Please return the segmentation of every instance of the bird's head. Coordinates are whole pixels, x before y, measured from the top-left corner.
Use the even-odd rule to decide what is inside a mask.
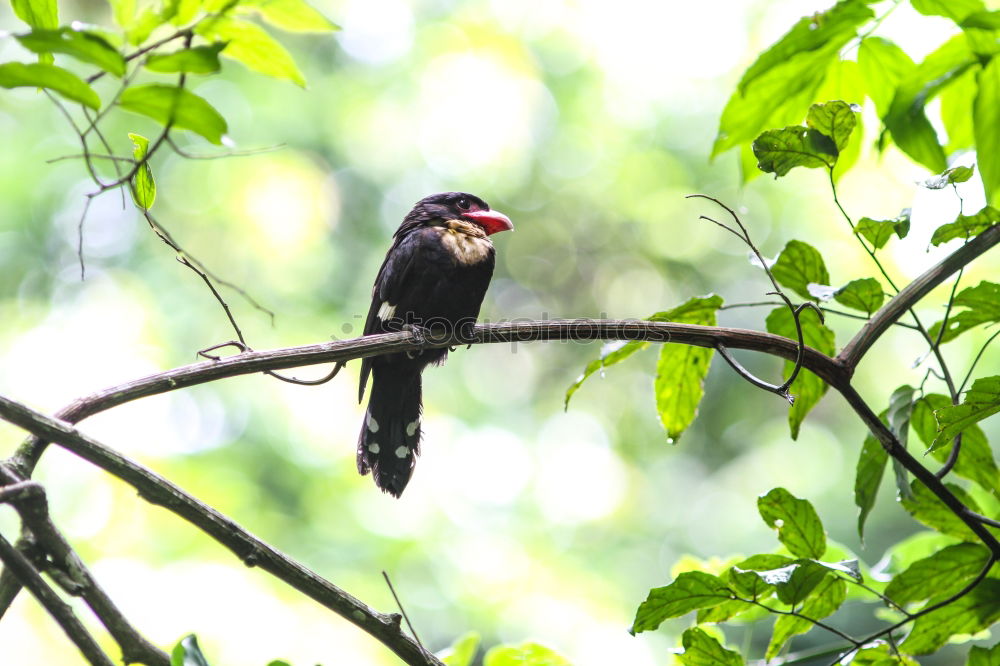
[[[490,209],[489,205],[478,197],[467,193],[457,192],[447,192],[428,196],[418,202],[406,217],[403,225],[443,225],[451,221],[458,220],[472,223],[483,230],[486,235],[514,229],[511,220],[504,214]]]

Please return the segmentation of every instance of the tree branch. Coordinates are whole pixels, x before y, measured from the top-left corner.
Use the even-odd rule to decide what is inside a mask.
[[[101,649],[95,640],[76,616],[71,608],[45,581],[24,555],[13,546],[7,539],[0,535],[0,558],[6,570],[10,570],[17,579],[23,583],[45,608],[48,613],[52,616],[92,666],[114,666],[113,662]]]
[[[948,256],[905,287],[873,316],[841,351],[836,359],[852,373],[863,356],[880,336],[907,311],[952,274],[995,246],[1000,242],[1000,225],[996,225],[983,232]]]
[[[385,645],[406,663],[416,666],[443,665],[435,658],[429,657],[416,642],[401,631],[400,615],[379,613],[351,595],[251,534],[231,519],[193,497],[171,482],[97,441],[79,432],[68,423],[51,418],[4,397],[0,396],[0,417],[48,441],[54,442],[133,486],[146,501],[163,507],[196,526],[231,551],[248,566],[258,566],[367,632]],[[24,580],[19,571],[15,571],[19,579]]]
[[[22,479],[4,465],[0,465],[0,482],[8,484],[3,490],[12,489],[17,491],[4,499],[15,507],[24,525],[34,535],[37,545],[44,549],[51,558],[50,567],[64,577],[70,588],[65,590],[72,595],[82,597],[108,630],[122,650],[122,659],[126,664],[141,663],[150,666],[170,666],[170,657],[143,637],[127,620],[108,595],[100,586],[52,521],[49,514],[46,495],[43,487],[35,482]]]
[[[216,361],[206,361],[155,374],[100,391],[77,400],[55,414],[56,418],[72,423],[133,400],[230,377],[332,362],[344,362],[365,357],[428,348],[441,348],[471,342],[452,337],[426,335],[421,338],[407,331],[295,347],[244,353]],[[643,340],[655,342],[671,342],[711,348],[720,343],[731,349],[757,351],[795,362],[799,348],[796,342],[784,337],[753,330],[638,320],[612,320],[577,319],[573,320],[529,321],[476,325],[472,344],[532,342],[536,341]],[[809,347],[805,347],[802,365],[831,384],[846,380],[847,374],[839,362]],[[25,477],[29,477],[44,448],[44,442],[33,437],[15,453],[14,462]]]

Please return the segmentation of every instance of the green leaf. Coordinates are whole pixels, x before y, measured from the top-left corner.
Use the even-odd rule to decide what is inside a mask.
[[[24,87],[45,88],[57,93],[68,100],[83,104],[95,110],[100,108],[100,99],[91,87],[74,74],[57,66],[39,63],[29,64],[11,62],[0,65],[0,86],[7,88]]]
[[[809,411],[817,404],[829,388],[823,380],[808,370],[802,370],[790,388],[795,396],[795,401],[789,411],[789,423],[791,435],[794,440],[798,437],[801,425]],[[800,313],[799,317],[805,344],[825,354],[832,356],[835,350],[834,332],[822,324],[816,312],[808,308]],[[787,307],[779,307],[771,312],[766,319],[766,328],[768,332],[797,340],[796,330],[792,314]],[[787,360],[784,364],[783,376],[788,378],[795,364]],[[778,264],[771,268],[773,273]]]
[[[771,268],[772,275],[780,284],[793,290],[801,297],[816,301],[817,299],[808,292],[808,284],[812,283],[823,284],[830,284],[830,277],[821,254],[812,246],[804,242],[796,240],[791,240],[786,245]]]
[[[703,297],[693,297],[681,305],[670,310],[658,312],[648,318],[649,321],[692,323],[715,321],[715,312],[723,303],[721,297],[711,295]],[[588,378],[596,372],[626,359],[636,352],[649,346],[650,342],[637,340],[624,343],[619,342],[606,344],[602,349],[601,356],[588,364],[583,372],[566,392],[564,407],[568,406],[571,397]]]
[[[900,239],[905,238],[909,231],[910,225],[910,209],[904,209],[898,217],[886,220],[876,220],[866,217],[861,218],[856,227],[856,233],[859,233],[873,245],[874,249],[881,249],[895,233]]]
[[[647,598],[638,608],[630,633],[634,634],[658,628],[664,620],[683,615],[693,610],[715,606],[733,598],[732,592],[723,580],[714,575],[697,571],[682,572],[670,585],[651,589]]]
[[[897,653],[894,648],[891,651],[888,644],[884,643],[874,647],[865,648],[857,652],[851,662],[851,666],[920,666],[918,662],[907,656]]]
[[[169,20],[173,25],[180,26],[185,26],[193,21],[202,8],[202,0],[164,0],[161,18],[163,21]]]
[[[268,24],[287,31],[298,32],[327,32],[339,30],[339,27],[310,5],[303,0],[245,0],[238,5],[239,10],[244,11],[249,10],[258,13]]]
[[[977,11],[967,15],[960,23],[961,28],[975,28],[987,30],[996,30],[1000,29],[1000,11]]]
[[[459,638],[448,648],[443,652],[438,654],[439,658],[448,666],[471,666],[472,664],[480,643],[480,635],[475,631],[467,633]]]
[[[855,487],[855,504],[859,509],[858,524],[857,528],[859,536],[863,541],[864,533],[864,525],[871,510],[874,506],[881,481],[888,458],[888,453],[877,439],[869,433],[866,437],[862,446],[856,468]],[[885,422],[885,412],[879,417]]]
[[[874,278],[855,279],[837,290],[833,296],[836,301],[847,307],[862,311],[870,316],[880,308],[884,300],[884,292],[878,280]]]
[[[819,132],[833,141],[837,150],[837,155],[846,148],[852,133],[857,124],[856,113],[849,104],[843,101],[833,101],[823,104],[815,104],[810,107],[807,117],[807,123],[808,127]]]
[[[131,183],[131,192],[136,206],[148,211],[153,205],[156,195],[156,187],[151,168],[147,160],[139,166]],[[145,137],[129,132],[129,137],[134,143],[133,157],[138,161],[146,160],[149,142]]]
[[[568,660],[549,648],[533,642],[526,642],[516,646],[496,646],[490,649],[484,657],[483,666],[572,666]]]
[[[834,613],[843,603],[846,597],[846,582],[839,577],[829,576],[822,580],[815,590],[805,601],[799,612],[804,616],[814,620],[820,620]],[[770,641],[764,657],[769,660],[776,656],[792,636],[807,632],[815,625],[805,618],[788,615],[781,615],[775,623]]]
[[[136,0],[108,0],[111,6],[113,19],[116,24],[122,28],[127,29],[131,27],[135,20],[137,4]]]
[[[188,90],[174,86],[159,84],[146,84],[127,88],[119,98],[119,105],[124,109],[150,117],[164,125],[193,131],[215,144],[221,144],[223,136],[227,130],[226,120],[206,101]]]
[[[942,189],[953,184],[968,181],[973,174],[974,167],[959,166],[948,169],[936,176],[925,180],[922,184],[923,187],[934,190]]]
[[[895,43],[880,37],[866,37],[859,47],[857,59],[858,65],[867,85],[867,93],[874,103],[880,118],[888,115],[894,92],[899,82],[913,72],[916,66],[910,57]]]
[[[837,562],[828,562],[817,560],[816,563],[832,571],[843,573],[858,582],[864,582],[864,578],[861,572],[858,559],[847,559]]]
[[[991,648],[975,646],[970,649],[966,666],[1000,666],[1000,642]]]
[[[984,11],[985,7],[982,0],[911,0],[912,7],[919,13],[930,16],[943,16],[951,19],[958,23],[974,12]]]
[[[766,583],[774,586],[780,601],[787,604],[796,604],[808,598],[824,579],[832,575],[830,569],[822,564],[810,559],[799,559],[788,565],[777,569],[752,572]]]
[[[64,53],[84,62],[96,65],[107,72],[119,77],[123,76],[125,71],[125,62],[121,54],[102,37],[94,33],[73,30],[69,28],[63,28],[56,30],[36,29],[27,34],[16,36],[17,40],[26,48],[36,53]]]
[[[989,203],[998,203],[1000,199],[1000,58],[992,57],[980,73],[978,79],[978,91],[973,106],[973,127],[980,172]]]
[[[977,537],[964,522],[920,481],[915,479],[911,485],[911,498],[904,497],[900,500],[904,508],[917,520],[923,524],[944,534],[958,538],[964,541],[979,541]],[[946,487],[961,501],[970,509],[975,512],[980,512],[978,505],[964,489],[954,484],[946,483]]]
[[[938,424],[938,433],[931,446],[932,450],[947,443],[970,426],[1000,411],[1000,375],[977,379],[966,393],[963,402],[959,405],[945,407],[935,412]]]
[[[181,72],[199,74],[208,74],[218,72],[221,67],[219,59],[219,52],[226,48],[226,43],[220,43],[183,49],[167,54],[155,54],[148,57],[145,68],[151,71],[169,73]]]
[[[588,363],[583,372],[566,391],[564,407],[568,408],[570,399],[585,381],[596,372],[604,368],[617,363],[627,358],[636,352],[645,348],[649,345],[647,341],[635,341],[607,343],[603,346],[600,357]]]
[[[948,241],[959,238],[967,240],[981,233],[987,229],[1000,222],[1000,210],[988,205],[974,215],[968,216],[960,214],[954,222],[945,224],[937,228],[932,235],[931,243],[936,246]]]
[[[267,666],[292,666],[289,662],[279,659],[268,662]]]
[[[796,498],[785,489],[779,487],[758,498],[758,509],[762,518],[769,527],[777,529],[779,541],[795,556],[816,559],[820,558],[826,550],[826,539],[822,524],[813,506],[806,500]]]
[[[772,69],[754,81],[745,92],[735,91],[723,110],[718,133],[712,151],[713,157],[737,145],[744,147],[766,129],[795,123],[801,120],[826,76],[829,69],[837,61],[837,49],[827,48],[812,52],[804,52],[792,57],[789,61]],[[756,159],[748,155],[749,150],[741,150],[741,158],[744,164],[743,172],[760,173],[756,168],[746,169],[746,163],[752,158],[755,166]]]
[[[682,635],[683,653],[677,654],[677,659],[685,666],[743,666],[745,662],[739,653],[725,649],[718,641],[703,630],[697,627],[693,627],[686,630]]]
[[[137,14],[129,27],[125,31],[128,42],[134,45],[139,45],[146,41],[154,30],[161,26],[163,22],[159,11],[153,6],[146,6]]]
[[[908,636],[899,646],[901,650],[909,654],[919,655],[932,653],[945,644],[950,637],[956,634],[972,634],[987,628],[1000,618],[1000,579],[985,578],[967,594],[939,609],[917,618]],[[947,597],[943,596],[928,602],[928,606]]]
[[[209,666],[208,662],[201,651],[196,638],[195,634],[190,634],[177,643],[173,649],[171,655],[171,666]]]
[[[11,0],[12,9],[18,17],[33,28],[48,29],[54,29],[59,26],[57,0]]]
[[[974,425],[963,431],[960,455],[951,472],[957,475],[975,482],[988,491],[1000,496],[1000,473],[985,435],[979,425]],[[915,402],[911,418],[911,426],[926,445],[931,446],[937,434],[937,423],[934,411],[951,406],[951,401],[946,396],[939,394],[927,394]],[[953,443],[933,449],[932,455],[939,461],[943,462],[948,459]]]
[[[903,448],[907,448],[910,418],[913,406],[913,396],[915,389],[907,384],[897,388],[890,397],[889,406],[887,413],[888,424]],[[905,498],[909,496],[910,492],[909,480],[907,471],[898,460],[893,459],[893,464],[900,497]]]
[[[732,566],[726,574],[726,579],[741,597],[758,600],[770,595],[775,587],[760,576],[757,572],[777,570],[787,567],[796,561],[784,555],[766,553],[754,555]]]
[[[305,79],[289,52],[260,26],[245,20],[219,16],[198,24],[196,32],[210,41],[229,42],[222,52],[223,56],[239,61],[251,70],[274,78],[290,80],[304,88]]]
[[[978,91],[977,78],[982,69],[978,65],[972,67],[951,83],[940,93],[941,113],[941,120],[948,137],[946,152],[950,154],[975,148],[973,116],[974,101]]]
[[[738,85],[738,92],[744,94],[753,82],[767,73],[787,62],[790,58],[806,52],[825,51],[829,49],[838,50],[856,35],[857,27],[874,16],[872,10],[859,0],[842,0],[829,10],[802,18],[793,26],[791,30],[758,57],[756,61],[745,71]]]
[[[962,543],[949,546],[929,556],[912,563],[907,569],[893,578],[884,591],[885,595],[900,605],[921,601],[937,596],[948,596],[960,590],[980,573],[990,557],[990,551],[981,544],[969,543]]]
[[[687,345],[676,345],[667,343],[661,346],[654,389],[658,414],[670,440],[676,440],[693,421],[704,393],[703,386],[714,350]],[[667,321],[712,326],[716,324],[716,312],[723,304],[723,299],[716,295],[692,298],[684,304],[665,313],[659,313],[651,318],[655,321]]]
[[[833,168],[836,162],[838,151],[832,140],[816,130],[801,126],[790,126],[785,128],[765,131],[753,141],[753,151],[758,161],[758,168],[767,173],[773,173],[778,177],[786,175],[792,168],[799,166],[810,168]]]
[[[939,144],[937,135],[924,113],[925,106],[935,94],[966,71],[970,67],[977,64],[976,56],[971,52],[963,35],[957,35],[930,54],[905,78],[901,80],[884,121],[896,145],[914,160],[935,172],[944,171],[947,166],[943,149]]]
[[[981,324],[995,322],[1000,322],[1000,284],[986,281],[982,281],[979,285],[963,289],[956,297],[953,304],[954,308],[968,308],[962,311],[954,313],[949,317],[946,329],[941,338],[941,344],[954,339],[963,333]],[[931,328],[929,332],[930,337],[936,340],[941,328],[942,322],[936,322]]]

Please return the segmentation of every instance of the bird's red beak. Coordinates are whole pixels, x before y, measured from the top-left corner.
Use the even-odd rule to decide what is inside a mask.
[[[483,228],[488,235],[503,231],[513,230],[513,225],[510,219],[504,214],[494,210],[478,210],[465,213],[461,216],[474,222]]]

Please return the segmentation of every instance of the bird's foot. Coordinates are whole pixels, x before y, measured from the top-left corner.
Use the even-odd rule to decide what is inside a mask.
[[[410,332],[415,342],[420,345],[426,344],[430,329],[414,324],[404,324],[401,330]],[[407,357],[411,360],[422,354],[422,350],[418,349],[416,350],[408,350],[406,353]]]

